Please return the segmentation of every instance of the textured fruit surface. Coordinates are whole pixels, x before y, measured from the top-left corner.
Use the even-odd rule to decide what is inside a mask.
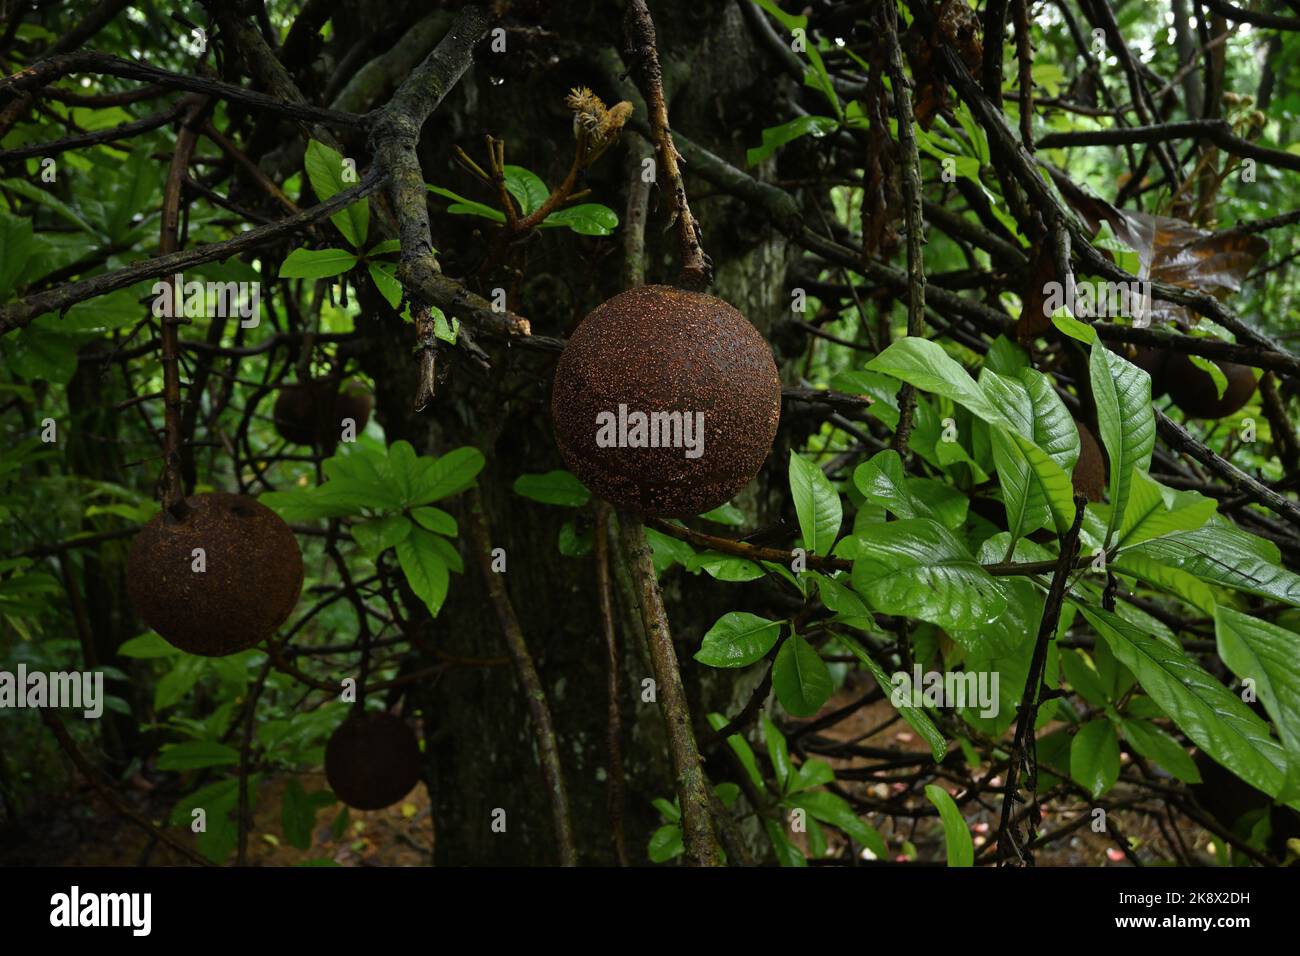
[[[1166,383],[1171,398],[1184,413],[1192,417],[1215,419],[1231,415],[1246,405],[1256,390],[1257,382],[1253,371],[1247,366],[1219,361],[1215,363],[1225,376],[1228,384],[1222,396],[1218,396],[1212,376],[1194,364],[1186,354],[1174,353],[1169,356],[1165,368]]]
[[[362,810],[376,810],[394,804],[411,791],[420,779],[420,752],[413,730],[400,718],[384,711],[350,715],[331,735],[325,749],[325,772],[330,788],[348,806]]]
[[[557,442],[568,468],[593,491],[615,505],[641,514],[682,517],[700,514],[726,502],[756,475],[771,449],[780,417],[781,385],[769,345],[738,310],[718,298],[665,286],[644,286],[623,292],[594,309],[576,328],[557,364],[551,405]],[[601,414],[618,415],[621,405],[631,412],[703,414],[703,442],[700,457],[688,458],[683,447],[601,447],[597,441]]]
[[[303,582],[303,558],[293,533],[279,516],[250,497],[221,493],[209,493],[187,497],[188,514],[178,521],[165,512],[156,516],[135,536],[128,559],[128,593],[139,616],[168,642],[185,651],[203,656],[223,656],[247,649],[273,634],[295,608]],[[204,571],[195,570],[195,549],[203,549]]]
[[[319,379],[285,386],[279,390],[273,412],[273,420],[278,434],[291,444],[316,445],[331,449],[339,442],[343,419],[350,418],[355,420],[357,434],[364,429],[369,419],[372,402],[369,392],[362,383],[352,380],[344,383],[341,389],[336,386],[336,380]]]
[[[1075,492],[1083,495],[1090,501],[1097,502],[1102,500],[1106,487],[1105,461],[1103,451],[1089,428],[1075,421],[1080,441],[1080,453],[1072,474],[1072,484]]]
[[[1150,346],[1137,346],[1129,345],[1125,351],[1125,357],[1135,365],[1147,372],[1151,379],[1151,394],[1153,399],[1157,398],[1164,394],[1167,388],[1165,370],[1165,365],[1169,354],[1166,350]]]

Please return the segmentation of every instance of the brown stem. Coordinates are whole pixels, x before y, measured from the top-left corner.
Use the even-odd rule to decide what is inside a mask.
[[[720,866],[719,848],[715,837],[709,787],[700,759],[687,700],[648,542],[640,518],[621,512],[618,519],[622,549],[638,591],[637,598],[646,633],[661,711],[665,720],[676,779],[676,788],[682,812],[682,826],[686,857],[695,866]]]
[[[628,56],[648,108],[652,137],[659,159],[659,166],[667,178],[682,259],[680,282],[684,288],[703,290],[712,281],[712,266],[703,249],[700,226],[690,210],[679,164],[683,161],[673,142],[665,100],[654,24],[645,0],[629,0],[625,13],[624,28]]]
[[[557,740],[546,695],[514,609],[500,574],[493,570],[491,536],[480,492],[475,487],[467,492],[467,513],[469,530],[487,589],[494,605],[518,676],[523,687],[532,723],[559,848],[561,866],[576,866],[577,858],[569,811],[569,801],[559,756]]]
[[[629,866],[624,837],[623,819],[626,786],[621,748],[620,687],[620,669],[619,650],[614,618],[609,556],[610,506],[599,500],[596,504],[596,525],[594,537],[597,594],[608,655],[608,690],[607,745],[609,757],[609,777],[608,810],[613,848],[620,866]]]

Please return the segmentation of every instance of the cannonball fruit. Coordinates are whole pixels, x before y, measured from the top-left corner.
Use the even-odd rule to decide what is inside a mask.
[[[167,641],[181,650],[204,656],[223,656],[245,650],[273,634],[294,609],[301,591],[304,568],[299,546],[291,530],[278,515],[252,498],[224,493],[206,493],[185,498],[185,514],[179,518],[165,511],[154,517],[135,537],[128,558],[128,593],[138,615]]]
[[[353,713],[341,723],[328,740],[325,752],[325,773],[330,787],[343,803],[358,810],[376,810],[392,805],[410,792],[420,779],[420,752],[414,733],[402,718],[385,712]]]
[[[338,442],[344,420],[350,418],[355,421],[358,434],[365,428],[370,416],[372,400],[364,385],[354,380],[348,380],[340,389],[332,379],[318,379],[285,386],[279,390],[273,412],[273,420],[278,434],[289,443],[333,448]]]
[[[1124,356],[1133,364],[1147,372],[1151,380],[1151,393],[1152,399],[1158,398],[1165,393],[1167,387],[1165,377],[1165,367],[1168,355],[1166,350],[1150,346],[1135,346],[1131,344],[1125,348]]]
[[[1169,394],[1176,405],[1189,417],[1217,419],[1232,415],[1246,405],[1256,390],[1257,382],[1251,367],[1219,360],[1215,363],[1228,381],[1223,396],[1218,395],[1212,376],[1192,362],[1188,355],[1181,353],[1170,353],[1165,366],[1165,379]]]
[[[781,385],[770,348],[754,327],[730,304],[705,294],[654,284],[625,291],[598,306],[577,326],[557,364],[552,395],[552,411],[558,448],[569,469],[596,494],[619,507],[644,515],[689,517],[723,505],[756,475],[770,451],[780,417]]]
[[[1105,459],[1101,447],[1088,427],[1075,421],[1080,443],[1080,452],[1071,477],[1073,488],[1076,494],[1081,494],[1090,501],[1097,502],[1102,500],[1106,487]]]

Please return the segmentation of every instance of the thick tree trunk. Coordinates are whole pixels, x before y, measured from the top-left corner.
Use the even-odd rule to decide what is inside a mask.
[[[428,453],[474,443],[488,458],[480,483],[495,545],[507,552],[505,581],[537,664],[554,717],[581,863],[615,862],[608,815],[607,668],[593,558],[561,556],[556,543],[566,520],[590,535],[592,511],[543,506],[510,490],[518,475],[563,467],[552,440],[548,403],[555,354],[529,348],[493,349],[492,370],[479,369],[458,350],[444,350],[438,359],[448,370],[434,403],[418,414],[410,408],[415,389],[411,331],[376,297],[365,298],[370,334],[362,364],[377,382],[377,413],[391,440],[406,438]],[[509,663],[485,666],[453,663],[439,680],[420,690],[409,702],[423,717],[435,814],[437,862],[448,865],[556,863],[558,855],[531,722],[519,682]],[[506,162],[528,167],[553,186],[566,173],[573,146],[571,115],[562,102],[571,87],[589,86],[610,103],[618,99],[592,52],[623,47],[618,5],[590,2],[563,5],[535,36],[509,35],[507,54],[484,54],[425,128],[420,158],[428,180],[487,203],[493,200],[452,161],[453,144],[483,163],[485,133],[506,140]],[[759,140],[761,103],[747,96],[767,68],[734,4],[654,3],[673,126],[739,166],[746,148]],[[516,245],[508,269],[497,269],[477,291],[506,287],[511,308],[531,318],[534,334],[564,336],[589,309],[619,290],[623,267],[621,234],[599,240],[546,229]],[[790,256],[783,240],[725,197],[708,196],[687,167],[687,186],[717,273],[712,292],[735,304],[765,333],[786,307],[784,280]],[[624,821],[630,862],[646,863],[646,843],[658,821],[650,799],[675,796],[658,704],[642,701],[643,682],[652,675],[634,607],[620,593],[616,626],[622,661],[621,737],[628,788]],[[745,597],[739,586],[700,582],[676,569],[664,581],[668,611],[698,732],[709,710],[737,710],[750,689],[695,667],[692,657],[706,628]],[[465,547],[466,568],[428,634],[447,658],[505,658],[505,644],[484,584]],[[433,236],[445,272],[468,277],[481,262],[493,230],[483,219],[438,215]],[[622,215],[628,188],[626,150],[645,148],[626,130],[623,143],[600,160],[579,187]],[[648,282],[671,281],[679,264],[661,195],[652,189],[646,234]],[[747,505],[763,516],[768,496],[760,491]],[[493,831],[493,811],[505,810],[505,833]]]

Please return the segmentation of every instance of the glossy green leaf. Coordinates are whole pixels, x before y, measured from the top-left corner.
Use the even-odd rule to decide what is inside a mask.
[[[947,865],[951,868],[964,868],[973,866],[974,858],[973,840],[959,809],[949,793],[940,786],[930,784],[925,787],[926,797],[939,811],[945,837]]]
[[[747,612],[729,612],[721,617],[704,636],[700,650],[694,655],[695,659],[709,666],[723,668],[744,667],[761,660],[775,644],[780,634],[782,622],[770,620]]]
[[[798,717],[811,717],[824,705],[833,691],[832,679],[826,665],[813,647],[800,635],[792,634],[784,643],[778,653],[772,669],[772,684],[778,700],[789,713]]]
[[[839,532],[842,519],[842,506],[837,492],[820,467],[796,454],[792,454],[788,466],[790,488],[805,547],[809,552],[829,556]]]

